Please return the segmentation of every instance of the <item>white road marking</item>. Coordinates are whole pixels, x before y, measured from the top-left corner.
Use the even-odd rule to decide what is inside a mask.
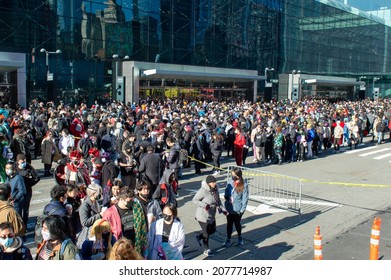
[[[344,153],[347,154],[351,154],[360,152],[376,148],[375,146],[371,146],[373,147],[369,147],[360,149],[350,150]]]
[[[378,150],[366,153],[359,155],[361,157],[367,156],[378,153],[384,152],[390,150],[391,150],[391,148],[386,148],[384,149]]]
[[[387,153],[389,154],[385,154],[374,158],[374,159],[379,160],[384,158],[389,157],[391,156],[391,153]]]

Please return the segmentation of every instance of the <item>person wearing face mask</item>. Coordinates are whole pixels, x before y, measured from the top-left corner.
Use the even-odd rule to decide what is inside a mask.
[[[196,239],[199,245],[203,247],[204,251],[204,255],[208,257],[215,256],[211,249],[209,249],[209,236],[216,232],[216,222],[215,218],[217,212],[225,214],[226,212],[223,208],[219,195],[216,177],[209,175],[201,182],[201,188],[197,192],[191,201],[197,206],[196,215],[195,217],[201,227],[202,231],[199,235],[196,235]]]
[[[151,187],[149,182],[144,180],[139,180],[137,184],[136,189],[137,192],[136,197],[139,201],[143,208],[144,215],[147,222],[147,230],[148,230],[152,222],[161,217],[162,211],[162,210],[158,201],[158,200],[150,198],[150,191]]]
[[[7,176],[7,183],[9,183],[11,187],[11,192],[12,202],[16,212],[22,217],[23,217],[23,210],[25,206],[26,200],[27,195],[26,188],[23,177],[21,175],[17,174],[14,162],[8,162],[5,167],[5,169]]]
[[[12,224],[13,230],[16,236],[24,237],[25,235],[25,226],[23,221],[21,217],[15,210],[13,206],[10,202],[11,191],[11,187],[9,184],[5,183],[1,183],[0,186],[0,223],[6,222],[10,222]]]
[[[52,165],[54,154],[59,152],[55,144],[55,141],[53,137],[53,132],[49,130],[46,135],[43,139],[41,145],[41,151],[42,157],[41,161],[44,165],[44,169],[45,171],[44,176],[49,176],[53,175],[50,172]]]
[[[59,142],[59,149],[61,152],[63,157],[66,157],[68,154],[68,147],[73,147],[75,146],[75,142],[73,136],[69,134],[68,130],[64,128],[61,133],[61,136]]]
[[[92,226],[91,235],[88,240],[84,241],[81,250],[82,260],[107,260],[111,254],[112,246],[114,245],[115,241],[114,237],[112,236],[110,224],[106,220],[102,219],[98,219]]]
[[[37,184],[40,180],[40,178],[36,170],[30,164],[26,162],[26,156],[22,154],[18,154],[16,158],[16,169],[17,173],[23,177],[26,189],[26,195],[23,210],[22,217],[25,224],[26,226],[28,223],[29,213],[29,209],[32,196],[32,187]]]
[[[228,212],[227,219],[227,239],[223,246],[228,247],[232,245],[231,237],[233,230],[233,226],[234,224],[238,235],[238,244],[243,246],[242,229],[241,220],[244,213],[246,209],[248,202],[249,195],[247,182],[245,182],[242,176],[242,170],[238,167],[234,167],[231,172],[231,176],[232,176],[227,185],[224,196],[225,200],[225,208]]]
[[[87,195],[85,199],[82,203],[79,208],[79,215],[82,228],[80,233],[77,238],[77,246],[80,250],[83,243],[90,235],[92,228],[91,228],[95,221],[102,218],[103,214],[106,211],[100,205],[98,201],[102,198],[102,194],[103,190],[99,185],[93,183],[87,186],[86,193]]]
[[[140,164],[138,171],[142,178],[150,183],[151,188],[150,193],[150,198],[155,191],[159,183],[160,177],[163,172],[164,168],[164,163],[158,153],[156,153],[153,145],[148,145],[146,149],[148,153],[141,159]]]
[[[70,218],[70,216],[65,206],[67,202],[67,190],[66,186],[62,185],[56,185],[50,190],[51,201],[43,208],[42,214],[47,215],[50,213],[51,215],[55,215],[63,219],[66,226],[65,229],[68,233],[71,232],[71,228],[72,224]],[[34,239],[35,239],[36,244],[42,243],[42,236],[38,236],[36,232]]]
[[[102,171],[101,184],[100,184],[103,188],[107,187],[111,188],[113,184],[115,179],[118,175],[118,171],[116,165],[115,167],[115,163],[111,160],[110,155],[109,153],[105,152],[104,151],[101,155],[102,160],[103,164]]]
[[[105,211],[102,218],[106,220],[111,224],[111,231],[115,239],[117,240],[123,236],[132,241],[136,250],[139,254],[144,255],[147,244],[147,225],[141,204],[135,196],[134,191],[127,186],[124,186],[120,191],[118,197],[118,202]]]
[[[117,177],[114,181],[113,185],[111,188],[107,188],[103,190],[103,199],[102,206],[107,208],[110,207],[115,204],[118,203],[118,197],[120,189],[124,186],[123,185],[122,180],[118,178]]]
[[[121,152],[118,159],[118,164],[120,168],[121,179],[124,185],[129,186],[133,189],[136,187],[136,179],[135,175],[134,170],[136,167],[136,161],[134,157],[134,155],[131,148],[129,144],[126,144],[124,148]]]
[[[72,151],[69,155],[70,162],[67,163],[64,170],[65,174],[65,184],[73,184],[79,187],[80,190],[84,188],[88,185],[90,184],[90,180],[89,173],[87,167],[82,160],[82,156],[80,152],[76,151]]]
[[[86,131],[82,134],[82,138],[78,141],[77,148],[81,153],[83,158],[86,159],[89,155],[89,150],[94,147],[93,143],[91,139],[88,131]]]
[[[2,153],[0,153],[0,182],[5,182],[7,178],[7,176],[5,172],[5,166],[9,158],[13,158],[13,154],[9,152],[12,150],[9,147],[9,143],[7,139],[5,134],[0,133],[0,151],[2,151]],[[7,151],[5,150],[6,148],[7,150]]]
[[[243,134],[241,128],[237,127],[235,129],[235,134],[234,149],[235,159],[237,166],[239,166],[243,165],[243,153],[244,147],[246,143],[246,139],[244,133]]]
[[[182,252],[185,242],[185,233],[184,226],[177,216],[178,216],[177,207],[171,203],[167,203],[163,210],[162,218],[152,223],[148,235],[148,244],[149,244],[146,256],[147,260],[179,260],[183,259]]]
[[[74,137],[75,141],[74,146],[77,147],[79,141],[82,137],[84,133],[85,130],[83,122],[81,120],[80,115],[77,111],[74,116],[74,118],[69,127],[70,134],[71,133]]]
[[[37,247],[36,260],[71,260],[80,259],[78,249],[74,243],[69,238],[67,234],[66,227],[63,219],[56,215],[52,215],[47,217],[43,220],[42,229],[42,234],[43,240]]]
[[[194,162],[195,174],[201,174],[201,169],[206,167],[204,163],[203,162],[205,158],[204,144],[205,142],[204,136],[201,132],[198,136],[194,136],[192,140],[190,151],[190,156],[194,157]]]
[[[9,222],[2,222],[0,225],[0,260],[31,260],[33,259],[29,248],[23,245],[22,237],[15,236],[14,230],[12,224]]]

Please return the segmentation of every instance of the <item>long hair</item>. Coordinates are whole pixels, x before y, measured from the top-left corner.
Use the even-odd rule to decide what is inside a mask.
[[[122,237],[116,241],[111,250],[111,253],[108,259],[111,260],[142,260],[144,259],[136,250],[132,244],[132,242],[128,239],[124,237]]]
[[[233,173],[239,178],[235,187],[237,193],[239,193],[243,192],[244,188],[244,180],[242,176],[242,170],[238,167],[234,167],[232,170]]]
[[[109,222],[103,219],[97,219],[92,226],[90,237],[91,237],[95,236],[95,239],[98,240],[102,240],[102,233],[106,231],[109,231],[110,233],[108,240],[108,245],[106,254],[106,258],[108,259],[111,253],[112,247],[111,243],[112,237],[111,228]]]
[[[57,240],[61,242],[62,242],[68,237],[68,233],[65,231],[66,227],[66,225],[64,221],[60,216],[56,215],[50,215],[52,216],[48,216],[44,219],[43,223],[45,223],[47,228],[48,228],[49,233],[51,234],[52,240]]]

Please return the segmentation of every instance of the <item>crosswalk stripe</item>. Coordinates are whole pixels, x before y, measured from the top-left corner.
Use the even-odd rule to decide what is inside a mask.
[[[348,154],[351,154],[360,152],[376,148],[377,147],[374,146],[370,147],[359,149],[351,150],[344,153]]]
[[[391,156],[391,153],[387,153],[389,154],[385,154],[381,156],[376,157],[373,159],[379,160],[384,158],[389,157]]]
[[[378,150],[366,153],[360,155],[358,156],[362,157],[378,153],[384,152],[390,150],[391,150],[391,148],[386,148],[384,149]]]

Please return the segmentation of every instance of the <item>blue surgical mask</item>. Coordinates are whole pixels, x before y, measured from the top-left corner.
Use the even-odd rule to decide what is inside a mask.
[[[19,169],[25,169],[27,164],[26,162],[21,162],[23,163],[19,164]]]
[[[0,243],[3,247],[7,248],[11,246],[14,240],[14,238],[10,237],[6,237],[8,238],[3,239],[5,238],[0,238]]]

